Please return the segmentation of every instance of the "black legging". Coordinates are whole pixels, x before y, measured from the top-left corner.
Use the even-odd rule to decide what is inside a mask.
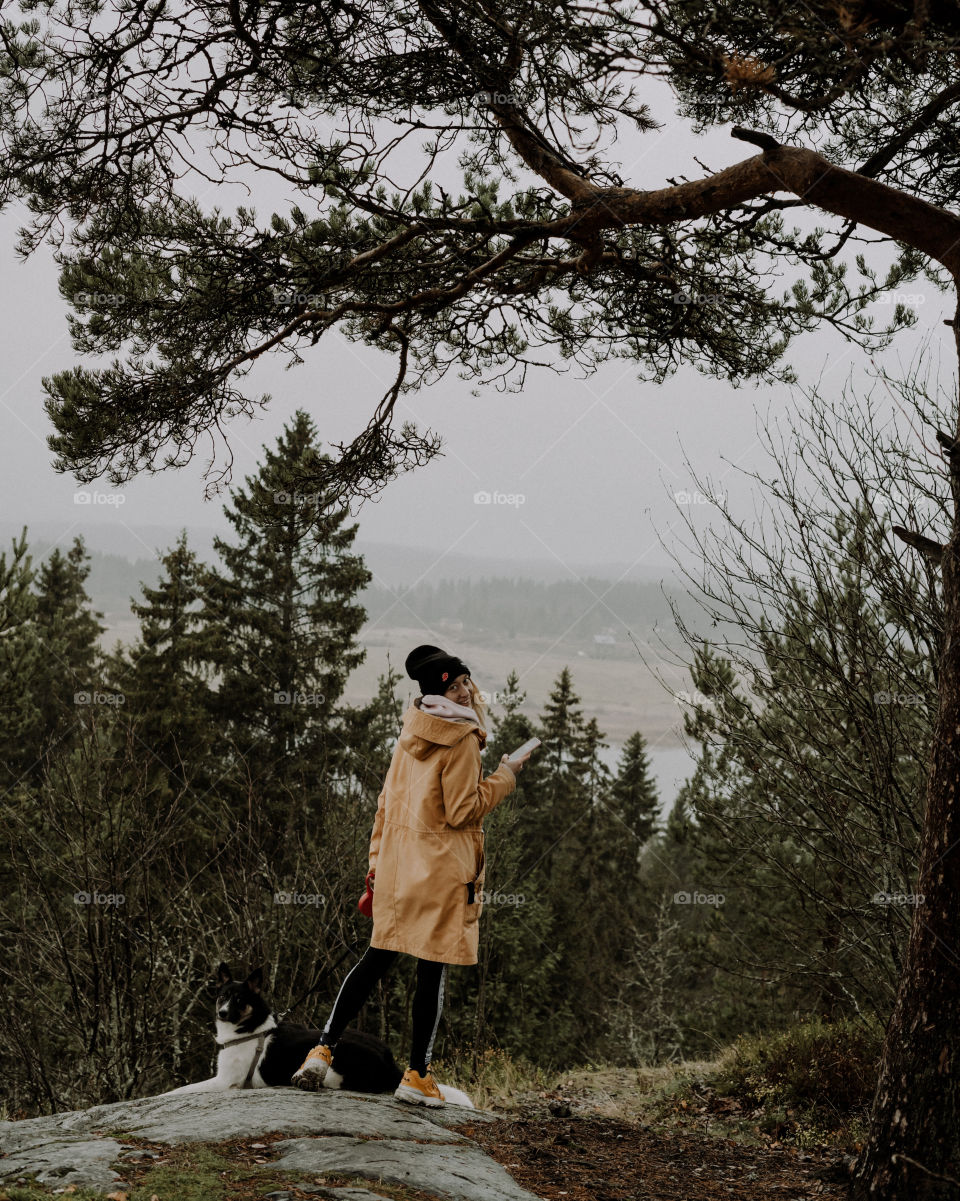
[[[412,1010],[412,1045],[410,1067],[424,1075],[431,1057],[442,1008],[447,964],[417,958],[417,981]],[[332,1048],[366,1001],[376,985],[394,963],[399,952],[370,946],[345,978],[323,1032],[322,1041]]]

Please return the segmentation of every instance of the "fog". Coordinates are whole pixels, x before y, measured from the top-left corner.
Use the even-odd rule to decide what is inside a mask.
[[[589,572],[611,580],[632,575],[674,580],[673,554],[690,567],[693,553],[681,544],[684,517],[694,507],[709,508],[693,479],[694,472],[739,515],[753,511],[756,485],[743,473],[771,471],[761,432],[783,420],[798,396],[783,386],[734,386],[685,368],[660,385],[639,381],[637,364],[616,360],[586,379],[578,370],[529,370],[522,394],[475,387],[452,374],[437,385],[398,400],[396,418],[442,434],[443,456],[391,483],[377,500],[355,509],[360,542],[408,549],[417,572],[394,566],[379,581],[394,587],[425,575],[470,576],[473,559],[493,561],[521,576],[578,578]],[[22,213],[0,214],[0,244],[8,280],[0,302],[5,335],[0,394],[5,420],[0,462],[4,484],[4,531],[24,525],[62,543],[81,532],[92,544],[137,558],[154,556],[183,525],[202,545],[226,525],[221,512],[224,496],[204,499],[204,468],[232,457],[235,482],[255,471],[263,444],[273,443],[297,407],[310,412],[327,447],[359,433],[394,376],[392,359],[332,331],[304,355],[304,364],[285,371],[283,357],[264,357],[243,384],[248,396],[270,393],[273,400],[253,419],[237,418],[225,429],[229,446],[202,440],[189,466],[136,479],[119,491],[105,481],[84,485],[53,470],[41,379],[75,364],[51,252],[45,248],[24,264],[12,250]],[[621,175],[637,187],[657,188],[670,177],[702,175],[697,158],[715,170],[740,160],[750,151],[721,129],[699,138],[673,115],[669,92],[661,87],[651,92],[653,109],[664,128],[617,145]],[[802,381],[830,391],[866,378],[870,356],[827,328],[796,341],[787,353]],[[917,287],[918,327],[902,335],[885,359],[910,358],[928,337],[931,356],[944,345],[943,300],[932,288]],[[207,188],[198,197],[225,210],[251,200],[238,188]],[[256,207],[262,224],[272,206],[287,207],[275,184],[260,179]],[[892,310],[875,307],[879,322]]]

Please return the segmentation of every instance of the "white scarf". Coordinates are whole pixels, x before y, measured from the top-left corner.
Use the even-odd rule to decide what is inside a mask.
[[[479,725],[479,720],[477,714],[472,708],[458,704],[445,697],[434,694],[428,694],[421,698],[420,708],[430,715],[453,721],[468,720]]]

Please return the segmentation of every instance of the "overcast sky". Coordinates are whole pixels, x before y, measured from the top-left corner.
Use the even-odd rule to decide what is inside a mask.
[[[531,371],[522,396],[484,388],[479,399],[456,376],[399,402],[397,415],[442,434],[445,457],[390,484],[377,503],[366,503],[358,514],[361,538],[449,552],[507,557],[523,563],[552,561],[573,573],[595,563],[665,571],[670,562],[657,537],[671,540],[682,528],[675,495],[695,488],[683,456],[742,512],[751,508],[751,485],[736,469],[767,470],[757,425],[779,418],[791,402],[787,388],[732,386],[685,369],[661,386],[637,382],[635,365],[618,360],[590,378]],[[54,264],[46,250],[22,265],[12,253],[18,215],[0,214],[0,246],[8,281],[1,300],[5,340],[0,391],[6,433],[0,448],[6,521],[62,525],[65,536],[83,530],[91,520],[135,531],[157,523],[195,527],[222,526],[222,498],[204,502],[202,474],[211,446],[201,443],[190,467],[136,480],[123,491],[123,504],[76,505],[77,481],[55,473],[46,440],[51,428],[42,406],[41,377],[75,364]],[[286,371],[279,357],[263,362],[244,382],[249,394],[272,393],[272,405],[254,421],[236,419],[228,430],[237,482],[255,469],[262,443],[273,443],[297,406],[310,411],[326,444],[344,440],[359,432],[392,377],[392,360],[331,332],[305,354],[305,365]],[[671,117],[668,94],[660,91],[653,111],[665,129],[641,137],[620,155],[624,178],[642,188],[661,187],[669,176],[703,174],[695,155],[716,169],[742,159],[748,150],[721,130],[699,139]],[[868,364],[865,354],[826,330],[795,343],[790,355],[804,379],[840,389],[851,370],[862,376]],[[926,288],[919,333],[932,335],[934,352],[945,335],[939,296]],[[477,504],[476,492],[512,494],[523,503]],[[245,198],[221,192],[202,197],[229,210]],[[115,491],[103,480],[84,489],[101,495]],[[910,331],[901,345],[908,358],[918,338]]]

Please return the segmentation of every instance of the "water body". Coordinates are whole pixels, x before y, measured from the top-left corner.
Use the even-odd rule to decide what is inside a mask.
[[[682,747],[648,747],[647,752],[658,788],[661,810],[665,817],[674,803],[678,791],[685,780],[693,773],[694,761],[691,755]],[[617,769],[622,753],[622,744],[611,744],[602,753],[603,760],[613,772]]]

